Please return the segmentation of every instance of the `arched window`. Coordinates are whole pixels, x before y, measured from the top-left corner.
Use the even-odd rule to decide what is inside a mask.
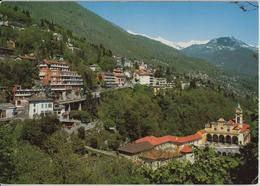
[[[220,135],[219,138],[219,142],[221,143],[225,143],[225,140],[223,135]]]
[[[226,137],[226,143],[232,144],[231,143],[231,138],[228,134]]]
[[[215,133],[213,136],[213,142],[218,142],[218,137]]]
[[[233,136],[232,139],[232,144],[237,144],[238,146],[238,137],[237,136]]]
[[[240,118],[241,117],[237,116],[237,123],[240,123]]]
[[[212,142],[212,135],[211,134],[207,134],[207,140],[208,142]]]

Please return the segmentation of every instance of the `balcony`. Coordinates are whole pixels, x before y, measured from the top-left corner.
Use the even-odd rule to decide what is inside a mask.
[[[83,83],[77,82],[79,83],[73,83],[69,82],[67,83],[66,84],[66,85],[79,86],[83,86]]]
[[[63,79],[64,82],[83,82],[83,79]]]
[[[68,65],[56,64],[51,64],[51,67],[60,68],[64,68],[69,69],[69,66]]]
[[[47,74],[45,72],[41,72],[40,71],[39,76],[45,76]]]
[[[15,93],[15,97],[28,97],[32,96],[32,93],[24,93],[18,92],[20,93]]]
[[[47,67],[47,64],[40,64],[39,66],[40,68],[43,67]]]
[[[216,134],[231,135],[229,134],[236,135],[238,134],[238,131],[234,130],[226,131],[228,130],[219,130],[221,129],[215,130],[211,128],[207,128],[209,129],[206,129],[207,133]]]

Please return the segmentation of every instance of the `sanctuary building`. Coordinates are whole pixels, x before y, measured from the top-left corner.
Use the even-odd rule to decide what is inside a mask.
[[[192,135],[181,137],[167,135],[162,137],[147,136],[119,148],[118,150],[118,154],[133,161],[147,166],[153,169],[155,169],[166,164],[173,159],[194,161],[193,146],[204,147],[208,145],[212,146],[216,151],[220,152],[226,151],[225,153],[229,152],[234,153],[239,153],[239,147],[250,143],[250,126],[243,121],[243,112],[239,104],[238,105],[234,119],[227,121],[221,118],[216,122],[211,123],[206,125],[205,128]]]

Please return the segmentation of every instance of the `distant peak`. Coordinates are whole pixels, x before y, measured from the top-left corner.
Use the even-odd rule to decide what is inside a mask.
[[[234,36],[222,36],[224,37],[220,37],[212,39],[209,43],[211,45],[216,45],[226,47],[240,47],[249,48],[250,46],[244,42],[235,38]]]
[[[160,42],[164,44],[174,48],[180,50],[195,44],[205,44],[209,42],[209,40],[192,40],[188,41],[174,42],[164,38],[160,36],[156,37],[152,37],[145,34],[137,33],[134,32],[129,30],[127,32],[133,35],[138,35],[149,38],[150,39],[152,39]]]

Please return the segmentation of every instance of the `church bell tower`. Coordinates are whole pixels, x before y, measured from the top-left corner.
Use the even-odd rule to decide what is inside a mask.
[[[240,106],[240,105],[239,103],[236,109],[236,115],[235,119],[236,123],[240,125],[241,127],[243,123],[243,112]]]

